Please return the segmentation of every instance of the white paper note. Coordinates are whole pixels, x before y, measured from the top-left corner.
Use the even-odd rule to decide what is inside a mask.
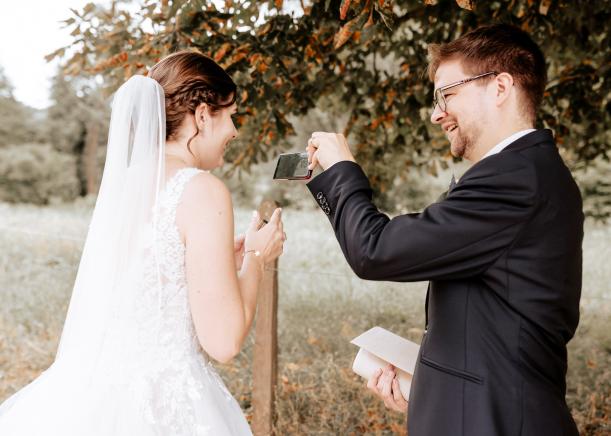
[[[403,396],[408,399],[411,386],[412,378],[418,356],[420,346],[387,330],[380,327],[376,326],[357,337],[350,342],[360,347],[352,367],[353,371],[359,375],[367,379],[371,378],[377,369],[386,367],[389,363],[395,367],[400,389]]]

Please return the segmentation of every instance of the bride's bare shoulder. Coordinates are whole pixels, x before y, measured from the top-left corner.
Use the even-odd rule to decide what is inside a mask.
[[[219,210],[231,208],[231,197],[230,192],[225,184],[217,177],[207,172],[200,172],[194,176],[185,187],[181,204],[183,210],[196,212],[200,210]]]
[[[230,192],[224,183],[217,177],[206,172],[201,172],[194,176],[186,185],[176,212],[176,222],[182,240],[185,244],[188,236],[196,239],[205,234],[204,230],[227,228],[233,229],[233,212]]]

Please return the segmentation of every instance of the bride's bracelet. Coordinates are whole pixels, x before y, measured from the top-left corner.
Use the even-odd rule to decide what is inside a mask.
[[[265,266],[263,260],[261,256],[261,252],[258,250],[251,249],[253,250],[247,250],[244,252],[244,256],[245,256],[250,253],[254,253],[255,258],[261,259],[256,261],[255,261],[259,266],[260,277],[262,278],[263,277],[264,269]]]
[[[245,255],[252,252],[257,257],[259,257],[261,254],[259,250],[250,249],[252,250],[247,250],[244,252],[244,256]]]

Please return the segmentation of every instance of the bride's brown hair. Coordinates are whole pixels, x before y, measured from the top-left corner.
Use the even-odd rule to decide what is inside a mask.
[[[166,126],[166,139],[173,139],[186,114],[194,114],[197,107],[202,103],[206,103],[213,114],[219,110],[233,105],[237,97],[237,87],[229,75],[212,59],[200,53],[191,51],[180,51],[165,57],[150,69],[148,76],[155,80],[162,86],[165,96]],[[199,133],[199,128],[195,135],[189,139],[187,146],[190,152],[189,144]]]

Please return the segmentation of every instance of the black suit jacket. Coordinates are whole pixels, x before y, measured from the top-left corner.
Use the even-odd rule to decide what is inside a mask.
[[[371,187],[361,168],[353,162],[339,162],[311,181],[307,186],[331,221],[345,257],[357,275],[363,279],[395,281],[430,281],[427,299],[427,322],[409,400],[408,429],[410,436],[481,436],[502,435],[512,436],[577,435],[577,429],[565,402],[566,346],[578,325],[581,284],[583,220],[580,192],[557,150],[550,131],[538,130],[525,135],[497,154],[483,159],[471,167],[444,199],[427,207],[422,213],[403,215],[390,219],[371,203]]]

